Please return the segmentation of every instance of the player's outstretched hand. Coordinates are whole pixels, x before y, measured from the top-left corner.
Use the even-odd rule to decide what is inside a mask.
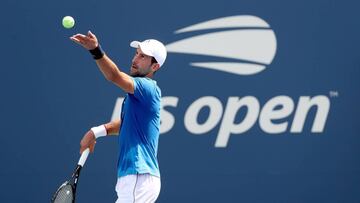
[[[90,31],[88,31],[87,35],[80,34],[76,34],[69,38],[71,39],[71,40],[84,47],[85,49],[90,50],[95,49],[98,45],[98,41],[95,35]]]
[[[90,152],[93,152],[95,147],[96,141],[95,135],[94,135],[93,131],[89,130],[83,137],[80,143],[80,153],[82,153],[86,148],[90,148]]]

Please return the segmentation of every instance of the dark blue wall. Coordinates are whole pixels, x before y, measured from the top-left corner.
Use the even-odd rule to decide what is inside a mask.
[[[134,52],[129,46],[129,41],[156,38],[167,44],[186,38],[222,30],[221,29],[175,34],[176,30],[205,21],[229,16],[250,15],[266,21],[276,36],[276,53],[271,63],[267,64],[265,70],[253,75],[240,75],[194,67],[189,63],[209,61],[229,62],[236,59],[169,52],[167,61],[156,77],[165,97],[177,97],[178,101],[176,107],[166,106],[165,110],[176,118],[171,130],[161,135],[158,155],[162,176],[162,189],[158,202],[360,202],[360,140],[359,136],[360,66],[360,25],[359,2],[354,0],[344,1],[335,0],[275,1],[257,0],[189,1],[94,1],[37,1],[3,0],[0,7],[1,46],[0,79],[0,145],[0,196],[1,202],[48,202],[56,189],[71,173],[78,159],[79,142],[84,133],[92,126],[107,122],[111,119],[117,98],[125,95],[122,91],[105,80],[88,53],[68,39],[74,33],[85,33],[89,30],[96,34],[107,53],[126,72]],[[299,134],[290,131],[296,111],[272,122],[276,124],[287,123],[288,127],[285,132],[274,134],[266,133],[257,121],[246,133],[232,133],[226,147],[216,147],[215,143],[229,96],[243,98],[250,95],[258,100],[261,108],[270,100],[283,94],[292,100],[296,109],[300,97],[322,95],[330,104],[323,131],[316,133],[311,130],[318,108],[310,108],[304,127]],[[80,178],[78,190],[78,202],[114,202],[116,198],[114,188],[116,181],[117,137],[99,139],[94,155],[90,156]],[[190,133],[183,120],[190,105],[204,96],[212,96],[219,100],[223,109],[219,122],[208,132],[201,134]],[[61,18],[67,15],[73,16],[76,21],[75,28],[67,30],[61,26]],[[199,124],[205,123],[210,113],[210,107],[203,107],[197,118]],[[242,108],[236,115],[235,124],[240,124],[246,113],[246,108]],[[282,110],[281,104],[275,109]]]

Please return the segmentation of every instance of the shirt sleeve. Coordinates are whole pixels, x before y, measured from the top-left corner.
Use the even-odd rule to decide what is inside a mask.
[[[144,78],[135,77],[134,79],[133,77],[134,83],[134,97],[139,100],[142,101],[148,101],[152,96],[154,89],[154,85],[152,81],[148,79]]]

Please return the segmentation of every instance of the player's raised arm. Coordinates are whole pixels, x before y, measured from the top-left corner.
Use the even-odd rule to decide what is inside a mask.
[[[129,93],[133,94],[134,92],[134,83],[132,77],[125,73],[119,70],[119,69],[116,65],[108,56],[104,54],[104,56],[96,61],[97,64],[103,74],[107,80],[112,82],[118,86],[126,92]]]
[[[86,49],[89,50],[96,62],[101,71],[107,80],[112,82],[118,86],[126,92],[130,93],[134,93],[134,86],[133,79],[127,74],[121,71],[117,66],[102,50],[95,35],[89,31],[86,35],[81,34],[77,34],[69,38],[73,41],[82,46]]]

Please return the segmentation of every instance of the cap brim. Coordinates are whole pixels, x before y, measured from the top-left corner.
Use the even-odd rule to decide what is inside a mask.
[[[136,48],[140,48],[143,53],[149,56],[153,56],[153,55],[149,49],[148,50],[147,46],[143,45],[141,42],[137,41],[132,41],[130,44],[131,47]]]
[[[132,41],[130,44],[131,47],[135,48],[139,48],[140,42],[138,41]]]

